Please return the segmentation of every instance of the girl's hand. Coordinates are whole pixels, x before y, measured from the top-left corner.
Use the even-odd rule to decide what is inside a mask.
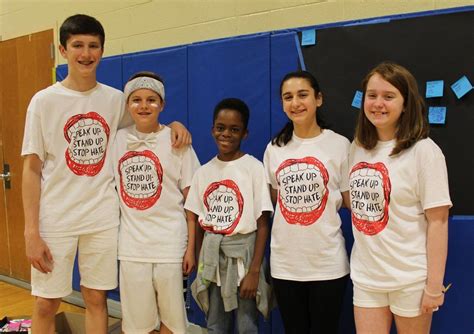
[[[182,270],[184,275],[189,275],[195,268],[196,264],[195,259],[195,255],[193,250],[189,249],[187,249],[183,258]]]
[[[424,291],[422,299],[421,306],[422,313],[431,313],[438,310],[440,306],[442,306],[444,302],[444,293],[440,292],[439,294],[434,294],[428,293]]]
[[[257,290],[259,278],[259,272],[253,272],[249,271],[245,277],[242,280],[240,284],[240,297],[246,299],[255,299],[256,297]]]

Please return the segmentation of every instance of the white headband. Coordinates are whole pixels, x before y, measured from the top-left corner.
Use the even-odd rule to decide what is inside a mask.
[[[124,89],[125,101],[128,101],[129,96],[135,91],[139,89],[148,89],[153,91],[157,93],[161,97],[164,102],[165,98],[165,92],[163,83],[155,79],[148,77],[139,77],[129,81],[126,85]]]

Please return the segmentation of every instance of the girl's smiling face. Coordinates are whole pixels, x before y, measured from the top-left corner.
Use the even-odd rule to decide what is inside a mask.
[[[404,98],[398,89],[390,83],[382,78],[377,72],[368,80],[364,101],[364,113],[367,118],[376,128],[379,140],[386,141],[394,138],[398,127],[400,117],[404,111]]]
[[[320,93],[316,94],[315,91],[307,80],[303,78],[290,78],[283,83],[281,91],[281,96],[283,109],[288,118],[296,125],[312,124],[312,123],[316,122],[316,116],[317,108],[322,105],[322,94]]]

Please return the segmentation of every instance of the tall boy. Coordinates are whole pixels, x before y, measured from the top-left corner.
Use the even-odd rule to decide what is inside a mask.
[[[218,155],[197,171],[193,179],[185,206],[189,220],[199,223],[196,232],[196,241],[199,257],[198,274],[192,286],[193,295],[201,309],[206,313],[209,333],[233,333],[233,310],[235,310],[238,333],[258,333],[258,310],[267,316],[270,310],[269,303],[269,287],[264,278],[264,273],[261,269],[268,232],[268,215],[273,209],[261,162],[240,150],[241,141],[248,136],[249,109],[243,101],[233,98],[223,100],[215,106],[212,133],[218,148]],[[206,231],[202,240],[203,229]]]
[[[96,82],[96,70],[103,54],[105,35],[102,25],[95,18],[79,14],[67,18],[60,28],[60,53],[68,61],[68,74],[65,79],[37,93],[32,99],[28,108],[22,152],[24,157],[23,184],[23,201],[25,216],[25,231],[26,253],[32,265],[32,293],[36,298],[33,316],[33,332],[38,333],[54,333],[54,317],[62,298],[72,292],[72,271],[76,250],[79,250],[79,268],[81,276],[81,289],[86,307],[86,333],[106,333],[107,321],[106,290],[117,287],[117,233],[119,221],[119,211],[117,195],[114,189],[113,174],[108,152],[124,112],[123,95],[120,91]]]

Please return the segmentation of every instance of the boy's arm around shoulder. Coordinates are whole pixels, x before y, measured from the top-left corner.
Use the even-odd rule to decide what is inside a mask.
[[[252,299],[256,298],[256,294],[258,286],[261,265],[264,257],[265,247],[269,232],[269,228],[268,221],[270,212],[267,211],[263,211],[261,216],[257,220],[257,227],[255,245],[254,249],[254,253],[248,272],[243,279],[240,286],[240,298]]]
[[[22,193],[25,221],[25,228],[24,233],[26,249],[26,255],[33,267],[43,273],[47,273],[52,271],[53,257],[48,247],[40,235],[39,230],[39,216],[41,185],[41,178],[42,162],[37,154],[29,154],[24,157],[22,184]]]
[[[167,125],[171,130],[171,139],[172,147],[175,148],[181,148],[191,144],[192,142],[192,138],[191,134],[185,126],[181,123],[177,121],[173,122]]]

